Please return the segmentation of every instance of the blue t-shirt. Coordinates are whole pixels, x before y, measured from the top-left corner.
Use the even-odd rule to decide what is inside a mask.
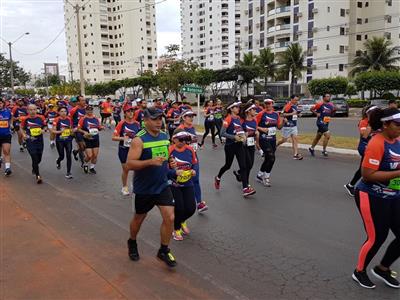
[[[176,170],[182,170],[185,172],[190,173],[189,171],[195,169],[197,163],[197,158],[193,148],[187,145],[181,149],[177,149],[173,144],[169,149],[169,153],[170,157],[175,159],[177,165]],[[193,186],[193,181],[191,175],[185,174],[182,176],[173,176],[175,181],[177,185],[182,186]]]
[[[281,119],[280,121],[279,113],[274,111],[268,112],[264,110],[258,114],[256,118],[257,120],[257,126],[260,128],[268,128],[268,132],[264,133],[260,131],[260,140],[267,140],[269,141],[276,140],[276,136],[277,130],[280,125]]]
[[[101,127],[99,119],[96,117],[90,117],[84,116],[86,117],[81,118],[79,122],[78,128],[79,128],[91,134],[91,139],[99,140],[99,135],[98,133]]]
[[[72,141],[72,131],[73,127],[72,120],[68,117],[67,117],[63,119],[60,117],[58,117],[54,120],[53,125],[55,130],[58,131],[64,131],[60,134],[56,134],[56,140],[59,141]]]
[[[0,111],[0,136],[2,136],[2,137],[11,135],[11,128],[10,130],[12,116],[11,111],[8,109],[3,109],[1,110]]]

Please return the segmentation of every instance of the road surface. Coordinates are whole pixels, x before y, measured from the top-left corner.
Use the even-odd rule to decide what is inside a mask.
[[[128,226],[132,213],[131,199],[120,196],[120,172],[116,144],[110,141],[111,131],[102,132],[100,155],[96,175],[85,175],[74,161],[73,168],[74,179],[68,182],[64,177],[65,170],[55,169],[56,152],[47,146],[41,167],[44,184],[39,186],[34,183],[28,153],[18,153],[15,142],[13,146],[14,174],[11,178],[0,178],[0,195],[4,215],[1,240],[3,250],[1,279],[2,289],[0,298],[5,299],[174,299],[190,298],[199,299],[400,299],[400,292],[386,287],[378,281],[376,290],[366,290],[357,286],[351,279],[359,248],[365,238],[361,221],[353,200],[344,192],[343,185],[352,175],[358,164],[358,158],[332,155],[329,159],[307,157],[302,161],[293,161],[288,150],[279,149],[272,177],[272,188],[265,188],[251,180],[258,193],[251,199],[243,199],[240,195],[241,189],[230,171],[223,176],[220,191],[215,191],[212,184],[213,177],[221,166],[224,158],[222,148],[212,150],[208,144],[200,153],[201,175],[204,197],[211,208],[206,214],[193,216],[189,222],[192,234],[182,242],[171,241],[171,247],[178,261],[178,267],[171,271],[155,258],[159,243],[160,216],[156,209],[151,212],[141,231],[138,242],[142,259],[138,262],[131,262],[127,256],[126,241],[128,237]],[[381,250],[370,266],[375,266],[382,254]],[[392,268],[400,272],[398,261]],[[257,156],[255,170],[262,160]]]

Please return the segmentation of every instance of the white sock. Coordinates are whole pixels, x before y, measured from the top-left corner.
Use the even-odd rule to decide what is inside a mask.
[[[5,168],[8,169],[11,167],[11,163],[6,162],[5,164]]]
[[[265,173],[265,177],[268,178],[270,178],[270,173]]]
[[[91,163],[90,165],[90,169],[94,169],[96,164]]]
[[[258,171],[257,177],[258,176],[259,177],[263,177],[264,176],[264,172]]]

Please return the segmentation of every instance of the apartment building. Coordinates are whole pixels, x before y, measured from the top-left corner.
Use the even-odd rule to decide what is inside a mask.
[[[181,0],[180,4],[181,12],[181,23],[182,57],[185,59],[190,59],[198,63],[201,67],[213,69],[219,69],[231,67],[237,62],[239,55],[239,48],[238,44],[240,36],[240,4],[241,0]]]
[[[347,76],[351,69],[350,64],[361,49],[365,40],[374,36],[384,36],[393,41],[393,45],[400,45],[400,0],[344,0],[338,1],[316,0],[248,0],[241,2],[241,30],[242,34],[241,39],[244,52],[258,54],[261,49],[270,47],[278,57],[292,42],[300,43],[306,53],[306,63],[308,68],[303,77],[297,81],[305,83],[314,78],[323,78],[333,76]]]
[[[139,0],[135,1],[109,0],[90,1],[84,0],[64,0],[64,9],[65,29],[68,61],[74,79],[79,79],[79,63],[77,29],[75,9],[68,3],[81,5],[80,14],[81,42],[84,70],[84,80],[90,83],[104,82],[138,76],[143,71],[149,70],[156,71],[157,67],[157,48],[155,16],[155,0]]]

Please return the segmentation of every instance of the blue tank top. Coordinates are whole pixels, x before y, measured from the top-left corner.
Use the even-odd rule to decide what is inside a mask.
[[[0,136],[6,136],[11,135],[11,130],[10,130],[12,115],[10,111],[11,110],[5,109],[1,110],[0,111]]]
[[[133,182],[134,194],[149,195],[159,194],[169,185],[168,180],[168,161],[167,159],[169,155],[169,141],[166,133],[162,132],[161,131],[157,137],[152,136],[143,128],[136,136],[142,140],[143,144],[143,148],[140,160],[148,160],[160,156],[166,157],[166,159],[162,166],[154,166],[135,171]]]

